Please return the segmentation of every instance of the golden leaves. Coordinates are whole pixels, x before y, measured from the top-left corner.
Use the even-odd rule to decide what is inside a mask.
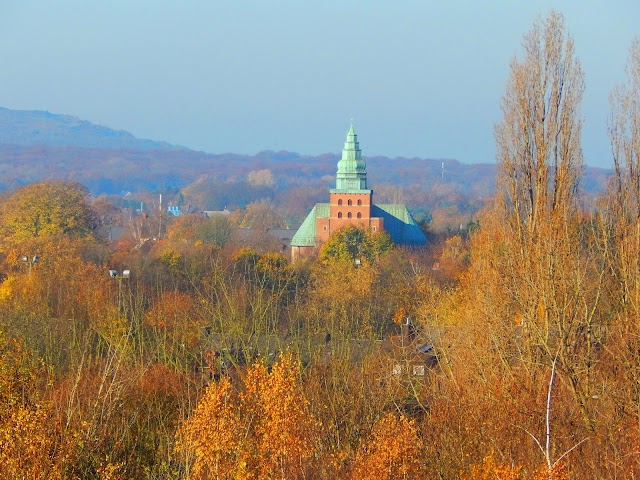
[[[521,466],[511,466],[497,463],[493,455],[489,455],[479,464],[471,465],[469,473],[461,473],[460,480],[493,480],[497,479],[504,480],[520,480],[522,468]]]
[[[227,376],[209,386],[192,415],[178,430],[179,449],[188,452],[195,457],[190,474],[192,478],[302,478],[309,459],[314,454],[313,435],[316,423],[308,411],[308,403],[302,393],[297,363],[291,354],[285,354],[273,367],[270,373],[261,362],[256,362],[247,370],[244,380],[244,392],[238,395]]]
[[[17,478],[44,479],[62,478],[61,472],[56,472],[54,464],[49,457],[53,444],[47,424],[49,419],[47,408],[35,406],[18,406],[11,409],[7,416],[0,420],[0,468],[3,478]]]
[[[403,415],[397,416],[393,413],[389,413],[380,419],[374,426],[370,436],[358,452],[352,478],[356,479],[373,478],[381,480],[402,479],[413,479],[424,478],[420,459],[421,445],[414,420],[409,419]]]
[[[5,245],[14,245],[29,238],[54,236],[64,234],[84,235],[89,232],[90,212],[87,201],[88,191],[80,184],[73,182],[56,181],[36,183],[20,188],[4,202],[0,210],[0,237]]]
[[[273,367],[271,372],[267,377],[263,377],[259,397],[259,406],[263,416],[259,417],[256,430],[259,440],[259,453],[262,478],[272,478],[276,474],[285,478],[295,478],[300,475],[306,460],[310,458],[313,452],[312,435],[316,423],[308,412],[308,403],[301,391],[298,375],[298,366],[289,352],[284,355]]]
[[[178,449],[191,452],[195,457],[191,472],[192,478],[232,478],[233,474],[237,467],[238,450],[240,438],[237,432],[237,427],[240,423],[237,415],[236,404],[232,397],[233,393],[231,383],[227,378],[223,377],[219,382],[210,385],[201,399],[189,420],[182,425],[177,434],[179,440],[177,445]]]

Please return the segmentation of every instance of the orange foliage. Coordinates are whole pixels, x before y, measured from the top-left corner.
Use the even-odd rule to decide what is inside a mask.
[[[39,399],[38,384],[39,377],[46,377],[46,371],[18,341],[14,341],[8,345],[4,345],[0,336],[0,404],[0,477],[11,479],[18,478],[41,479],[62,479],[65,462],[69,461],[69,453],[75,439],[74,435],[69,432],[64,436],[59,435],[56,423],[52,420],[50,407]]]
[[[520,480],[524,477],[521,476],[522,466],[510,466],[502,464],[496,462],[493,455],[489,455],[483,460],[481,464],[477,464],[471,465],[469,473],[461,473],[460,480]]]
[[[8,415],[0,421],[0,470],[3,478],[55,479],[64,477],[49,455],[54,452],[54,440],[48,427],[49,414],[47,408],[40,406],[20,406],[12,409]]]
[[[257,431],[259,439],[261,478],[273,478],[277,475],[283,478],[302,478],[305,465],[313,453],[312,435],[315,427],[315,422],[308,412],[308,402],[303,395],[298,376],[298,365],[290,353],[284,355],[273,367],[271,372],[264,382],[260,391],[260,408],[264,415],[259,421]]]
[[[150,325],[161,328],[164,327],[173,327],[186,324],[190,316],[193,312],[194,302],[193,296],[177,291],[171,292],[164,292],[144,315],[145,322]]]
[[[191,470],[190,478],[199,479],[216,479],[233,478],[237,465],[238,451],[241,437],[240,424],[232,394],[231,384],[227,378],[223,378],[217,383],[211,384],[207,389],[189,420],[182,425],[177,434],[179,439],[178,448],[182,450],[193,452],[195,458]]]
[[[234,393],[229,379],[224,377],[217,383],[210,385],[192,415],[179,429],[179,449],[191,453],[195,458],[190,472],[191,478],[234,478],[259,479],[284,478],[290,479],[303,478],[314,451],[315,420],[308,412],[308,403],[303,394],[298,374],[298,366],[291,354],[285,354],[273,367],[270,374],[262,363],[257,362],[248,369],[244,381],[245,390],[239,397],[240,402],[235,401]]]
[[[359,450],[357,454],[355,467],[353,474],[353,479],[372,478],[383,480],[402,479],[419,479],[424,478],[421,461],[421,443],[417,433],[415,422],[402,415],[398,418],[394,413],[389,413],[378,421],[374,426],[371,434],[367,441]]]

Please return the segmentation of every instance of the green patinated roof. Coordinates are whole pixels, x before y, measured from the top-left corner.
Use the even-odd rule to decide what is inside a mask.
[[[341,159],[338,163],[338,167],[336,177],[336,190],[366,190],[366,165],[361,156],[361,152],[355,131],[352,124],[345,141]]]
[[[372,217],[384,218],[384,229],[390,236],[393,242],[397,244],[412,245],[421,245],[426,243],[426,238],[411,215],[403,204],[372,205]],[[329,218],[329,203],[320,203],[315,205],[291,240],[291,246],[316,246],[316,226],[318,218]]]
[[[398,244],[421,245],[426,243],[426,238],[404,204],[383,204],[381,205],[373,205],[371,216],[384,218],[384,229],[390,236],[394,243]]]
[[[330,193],[335,193],[356,194],[372,194],[372,190],[368,189],[363,190],[359,189],[330,189]]]
[[[290,244],[292,246],[307,246],[316,247],[316,223],[317,218],[325,218],[329,217],[329,203],[319,203],[314,206],[293,237]]]

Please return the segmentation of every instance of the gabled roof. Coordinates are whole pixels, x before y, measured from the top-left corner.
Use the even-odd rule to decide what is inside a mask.
[[[426,238],[409,212],[404,204],[382,204],[382,205],[372,205],[372,217],[380,217],[384,219],[384,229],[390,236],[393,242],[397,244],[422,245],[426,243]]]
[[[291,246],[316,247],[316,228],[317,218],[329,218],[329,203],[318,203],[313,208],[308,215],[291,240]]]
[[[393,242],[397,244],[412,245],[421,245],[426,243],[426,238],[405,206],[401,204],[372,205],[372,218],[380,217],[384,219],[384,229],[390,236]],[[310,212],[294,236],[291,241],[291,246],[312,247],[316,247],[316,226],[318,218],[329,218],[329,203],[318,203]]]

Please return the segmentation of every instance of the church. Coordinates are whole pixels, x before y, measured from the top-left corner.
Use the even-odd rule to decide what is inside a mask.
[[[426,243],[426,238],[411,215],[403,204],[381,204],[377,205],[373,203],[373,190],[367,188],[366,165],[362,158],[356,134],[352,124],[345,141],[341,159],[337,165],[336,188],[329,191],[329,203],[319,203],[315,205],[291,240],[292,260],[310,256],[316,253],[319,247],[335,231],[347,225],[351,225],[369,228],[374,232],[381,231],[387,232],[395,244],[419,246]]]

